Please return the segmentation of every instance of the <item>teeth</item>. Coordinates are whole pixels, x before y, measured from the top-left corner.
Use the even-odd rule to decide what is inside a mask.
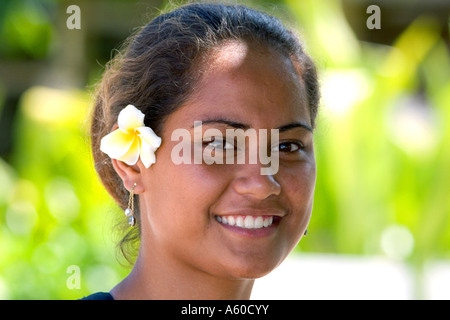
[[[244,218],[240,216],[236,218],[236,226],[243,228],[245,227],[244,220]]]
[[[241,228],[252,229],[256,229],[270,226],[273,222],[273,216],[216,216],[217,221],[223,224],[227,224],[231,226],[236,226]]]
[[[254,228],[262,228],[264,224],[263,223],[264,220],[263,217],[259,216],[260,217],[256,217],[254,220]]]

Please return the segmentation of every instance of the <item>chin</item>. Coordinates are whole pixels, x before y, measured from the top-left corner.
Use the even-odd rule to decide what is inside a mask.
[[[265,259],[244,259],[244,261],[236,261],[233,263],[229,262],[227,266],[227,272],[230,278],[237,280],[257,279],[267,275],[280,265],[284,259],[271,259],[266,257]]]

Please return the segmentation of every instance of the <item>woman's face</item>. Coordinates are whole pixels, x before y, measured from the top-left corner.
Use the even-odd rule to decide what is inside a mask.
[[[200,82],[190,100],[167,118],[162,134],[162,144],[156,153],[157,163],[142,172],[142,180],[145,190],[140,196],[143,248],[147,247],[164,253],[167,258],[213,275],[230,279],[245,279],[261,277],[271,271],[283,261],[300,240],[308,224],[311,215],[316,174],[316,169],[309,111],[303,83],[299,79],[290,59],[268,52],[259,52],[240,42],[230,42],[217,49],[210,57]],[[279,169],[274,175],[261,175],[261,168],[265,166],[259,161],[251,163],[247,154],[244,164],[221,164],[191,163],[175,164],[172,158],[172,149],[181,142],[170,140],[175,129],[187,129],[190,133],[192,150],[210,145],[216,147],[215,152],[220,152],[221,145],[218,139],[204,133],[211,128],[218,129],[226,138],[226,129],[267,129],[269,148],[274,148],[270,139],[271,129],[279,129],[279,142],[275,147],[279,152]],[[202,121],[202,138],[194,137],[194,121]]]

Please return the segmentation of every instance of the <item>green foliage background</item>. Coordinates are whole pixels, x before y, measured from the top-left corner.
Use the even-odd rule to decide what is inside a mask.
[[[405,262],[414,268],[419,284],[424,264],[431,259],[448,259],[450,255],[450,165],[450,62],[448,45],[441,36],[442,30],[432,18],[425,16],[417,18],[396,39],[392,45],[379,45],[358,40],[347,23],[339,1],[288,0],[256,4],[261,7],[285,18],[298,28],[320,70],[323,98],[315,139],[318,174],[313,215],[307,236],[295,251],[371,255],[382,255]],[[88,119],[91,102],[91,86],[98,77],[98,66],[89,71],[90,79],[84,86],[65,88],[36,85],[30,87],[21,94],[13,124],[11,152],[0,160],[0,299],[75,299],[93,292],[108,290],[128,273],[129,269],[116,260],[115,242],[120,235],[113,231],[115,222],[122,214],[107,195],[96,176],[89,148]],[[0,4],[0,54],[7,62],[19,59],[38,60],[55,60],[55,16],[58,7],[67,7],[65,2],[48,0],[44,11],[39,1],[5,1]],[[81,272],[80,289],[70,287],[71,266],[77,266]],[[0,107],[6,99],[8,75],[2,75],[0,82]],[[421,294],[420,284],[415,295]]]

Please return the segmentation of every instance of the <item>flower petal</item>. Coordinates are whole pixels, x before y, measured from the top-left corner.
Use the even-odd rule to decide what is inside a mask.
[[[139,158],[140,150],[140,138],[135,135],[134,134],[134,139],[127,153],[117,158],[117,160],[123,161],[124,162],[129,165],[133,165],[136,164]]]
[[[161,144],[161,138],[155,134],[155,133],[151,128],[147,127],[138,127],[137,129],[136,127],[136,132],[142,140],[151,145],[151,146],[155,151]]]
[[[134,134],[124,134],[121,130],[117,129],[109,134],[102,138],[100,145],[100,150],[105,153],[111,158],[116,159],[122,156],[128,152],[131,146],[136,135]]]
[[[141,138],[140,158],[145,167],[148,168],[154,163],[156,162],[156,158],[155,153],[156,149],[152,147],[152,145],[148,143],[143,139]]]
[[[120,129],[125,133],[133,133],[136,128],[144,126],[144,119],[145,115],[139,110],[134,106],[130,104],[126,107],[119,113],[118,120],[118,124]]]

